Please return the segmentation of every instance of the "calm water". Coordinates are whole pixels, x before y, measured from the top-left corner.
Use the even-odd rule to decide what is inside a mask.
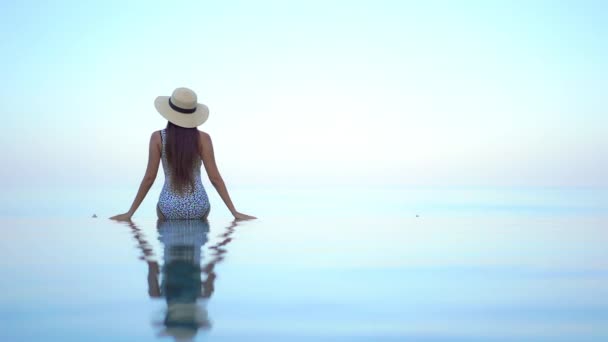
[[[239,208],[262,219],[235,224],[214,194],[210,222],[156,222],[153,209],[159,190],[154,188],[131,224],[113,222],[105,218],[127,208],[136,189],[9,191],[0,196],[0,275],[0,341],[153,341],[158,340],[239,341],[608,341],[608,191],[604,189],[422,189],[400,188],[266,189],[246,188],[231,191]]]

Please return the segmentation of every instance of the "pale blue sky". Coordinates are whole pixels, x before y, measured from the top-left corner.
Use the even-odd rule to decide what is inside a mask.
[[[608,115],[604,98],[608,83],[608,6],[606,2],[512,1],[193,1],[140,2],[106,1],[3,1],[0,5],[0,66],[2,99],[0,106],[4,127],[0,140],[3,150],[2,184],[136,184],[145,169],[149,133],[166,125],[153,108],[153,99],[180,86],[192,87],[212,112],[202,129],[212,134],[220,168],[229,184],[336,184],[474,185],[541,185],[606,186],[608,169]]]

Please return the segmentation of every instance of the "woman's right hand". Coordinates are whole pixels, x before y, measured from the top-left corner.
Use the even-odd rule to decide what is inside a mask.
[[[245,214],[238,212],[233,213],[233,217],[234,216],[236,220],[244,220],[257,219],[257,217]]]

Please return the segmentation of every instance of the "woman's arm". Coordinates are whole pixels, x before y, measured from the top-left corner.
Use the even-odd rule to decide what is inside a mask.
[[[147,194],[156,179],[160,161],[161,149],[161,141],[160,134],[158,131],[153,133],[150,139],[149,150],[149,157],[146,171],[140,185],[136,196],[128,212],[111,217],[110,219],[121,221],[129,221]]]
[[[199,149],[204,166],[210,181],[218,193],[229,210],[236,219],[255,219],[256,217],[240,213],[236,209],[232,202],[225,184],[217,167],[215,160],[211,138],[206,132],[200,132]]]

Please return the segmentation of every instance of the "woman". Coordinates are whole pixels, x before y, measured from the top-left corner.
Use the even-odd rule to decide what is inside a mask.
[[[161,159],[165,176],[165,181],[157,206],[157,214],[159,219],[206,219],[210,210],[210,206],[207,194],[202,184],[200,175],[201,161],[211,182],[236,220],[245,219],[254,219],[255,217],[238,212],[232,202],[222,178],[216,166],[211,138],[207,133],[200,131],[196,128],[207,120],[210,112],[205,105],[197,102],[196,94],[188,88],[176,88],[171,96],[160,96],[155,99],[155,106],[157,110],[168,122],[165,129],[153,133],[150,140],[148,165],[136,196],[128,212],[111,217],[111,219],[122,221],[129,221],[153,185]]]

